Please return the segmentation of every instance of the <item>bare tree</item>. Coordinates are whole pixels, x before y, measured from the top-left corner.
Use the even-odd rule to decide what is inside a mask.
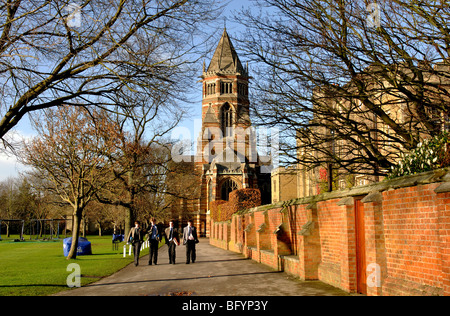
[[[103,203],[121,206],[126,210],[125,233],[126,235],[136,219],[147,220],[153,216],[164,218],[163,212],[172,204],[168,196],[177,194],[176,189],[168,184],[167,177],[176,167],[172,160],[168,135],[177,125],[183,116],[184,110],[178,103],[172,103],[172,94],[176,88],[176,84],[167,82],[165,88],[160,88],[150,97],[138,98],[133,94],[123,92],[117,95],[116,104],[126,104],[132,102],[140,106],[131,108],[121,107],[120,114],[115,117],[116,124],[120,127],[122,136],[118,145],[120,149],[120,155],[116,157],[115,166],[111,173],[111,177],[117,179],[97,194],[97,199]]]
[[[446,1],[407,1],[395,0],[376,3],[372,1],[328,0],[255,0],[261,10],[241,12],[238,18],[248,29],[241,42],[250,59],[259,66],[254,66],[255,88],[252,93],[254,114],[260,124],[279,127],[286,137],[282,149],[288,161],[295,161],[309,168],[331,166],[346,173],[357,174],[385,175],[398,157],[400,152],[414,148],[424,138],[436,135],[449,126],[450,102],[450,40],[448,24],[450,9]]]
[[[68,0],[40,1],[2,0],[0,4],[0,90],[2,97],[0,101],[0,137],[6,145],[5,135],[28,113],[64,104],[73,106],[86,105],[108,108],[116,106],[113,99],[118,92],[127,89],[136,94],[152,95],[160,83],[177,81],[177,72],[186,73],[197,51],[198,43],[199,25],[215,17],[215,12],[206,0],[163,0],[126,0],[114,1],[110,0],[82,1],[77,5]]]
[[[23,219],[27,219],[28,212],[33,212],[36,207],[36,198],[31,189],[31,185],[25,177],[20,177],[14,178],[10,177],[0,183],[0,219],[7,220],[3,222],[6,227],[6,236],[10,238],[10,226],[13,222],[8,221],[8,220]]]
[[[66,203],[72,206],[73,212],[72,244],[67,259],[76,258],[77,246],[81,220],[84,214],[84,209],[93,199],[96,193],[111,181],[110,173],[113,168],[112,163],[114,156],[119,154],[117,147],[118,140],[120,136],[115,125],[103,118],[94,111],[90,112],[81,107],[60,107],[55,110],[46,110],[44,119],[34,122],[39,135],[24,145],[21,154],[21,162],[38,170],[41,177],[51,183],[50,189],[54,192]],[[90,115],[95,115],[95,121]]]
[[[90,223],[91,221],[95,223],[95,224],[98,228],[99,236],[102,236],[103,229],[104,229],[107,223],[113,219],[111,216],[111,210],[108,209],[113,207],[107,206],[102,204],[97,201],[93,201],[93,202],[89,204],[86,208],[85,213],[85,219],[88,219]]]

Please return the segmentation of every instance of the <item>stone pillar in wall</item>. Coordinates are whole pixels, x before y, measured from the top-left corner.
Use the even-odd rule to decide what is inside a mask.
[[[299,248],[298,253],[300,265],[299,277],[304,280],[318,280],[318,268],[321,261],[321,249],[318,218],[317,215],[317,204],[313,203],[306,206],[307,221],[301,228],[299,235]]]
[[[342,208],[342,212],[343,227],[341,227],[342,233],[342,243],[341,249],[342,249],[340,261],[340,288],[350,292],[356,292],[356,250],[355,243],[356,245],[355,236],[355,212],[354,205],[356,200],[352,197],[345,197],[336,204]]]
[[[251,252],[251,248],[256,248],[256,234],[254,220],[254,215],[252,214],[246,214],[245,217],[245,227],[244,232],[245,238],[243,248],[243,253],[247,258],[252,257]]]
[[[386,277],[387,273],[386,268],[386,254],[382,208],[383,195],[377,191],[371,193],[361,200],[364,205],[365,238],[366,252],[365,256],[366,260],[366,273],[367,295],[374,296],[378,296],[382,295],[382,287],[383,281]]]

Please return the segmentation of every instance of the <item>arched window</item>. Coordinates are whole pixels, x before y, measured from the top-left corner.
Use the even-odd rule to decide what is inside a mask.
[[[231,106],[227,103],[222,106],[221,111],[221,118],[222,130],[224,137],[232,136],[233,118],[233,112]]]
[[[206,95],[212,95],[216,93],[216,84],[214,83],[208,83],[206,86]]]
[[[232,92],[232,82],[221,82],[220,84],[221,90],[221,94],[231,94]]]
[[[229,194],[233,191],[238,189],[238,187],[237,183],[230,179],[228,179],[222,184],[221,189],[221,199],[225,201],[228,201],[229,199]]]
[[[248,94],[248,90],[247,85],[246,85],[242,83],[238,83],[238,93],[243,96],[247,96]]]

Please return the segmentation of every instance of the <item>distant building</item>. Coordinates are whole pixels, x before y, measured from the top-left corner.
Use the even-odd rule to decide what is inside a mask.
[[[396,135],[392,128],[366,107],[359,99],[333,97],[333,88],[326,91],[317,88],[314,92],[317,107],[320,103],[338,116],[344,116],[349,115],[355,121],[360,123],[362,129],[357,132],[370,133],[371,143],[383,156],[387,156],[390,161],[397,161],[401,153],[406,151],[403,145],[396,140]],[[333,191],[337,190],[366,185],[381,181],[384,177],[375,175],[380,167],[376,165],[359,162],[352,162],[344,169],[337,166],[324,164],[319,167],[312,167],[305,164],[298,164],[297,168],[298,176],[296,185],[297,189],[297,198],[316,195],[328,191],[330,178]],[[333,135],[333,120],[329,118],[315,115],[313,121],[329,120],[329,128],[314,126],[309,132],[322,140],[315,150],[308,150],[302,145],[310,143],[311,139],[297,138],[298,155],[299,161],[317,160],[319,158],[326,162],[326,153],[347,161],[358,160],[354,154],[362,150],[344,138],[340,138]],[[405,96],[387,82],[380,80],[371,85],[375,96],[371,101],[378,105],[398,126],[416,126],[415,134],[421,134],[428,129],[414,118],[420,115],[414,111],[414,106],[405,102]],[[424,82],[429,85],[426,96],[431,104],[436,104],[435,108],[427,107],[423,110],[432,120],[436,129],[443,131],[450,131],[450,113],[441,109],[448,109],[449,97],[433,90],[433,86],[445,87],[450,85],[450,80],[448,76],[439,77],[435,73],[450,72],[450,63],[446,61],[435,65],[432,69],[424,68]],[[291,172],[276,172],[272,173],[272,185],[277,182],[277,192],[272,194],[273,201],[284,199],[293,195],[293,189],[280,184],[281,178],[294,184]],[[374,78],[379,70],[377,67],[369,67],[365,72],[372,74],[367,79],[368,83]],[[354,84],[350,82],[343,87],[357,96]],[[408,74],[409,70],[399,65],[398,69],[402,72]],[[345,136],[358,137],[358,134]],[[390,93],[381,93],[387,89]],[[415,85],[408,88],[415,89]]]
[[[271,174],[271,178],[272,198],[272,203],[294,199],[298,198],[300,194],[299,189],[301,188],[298,175],[299,175],[298,169],[294,168],[288,168],[280,167],[273,170]]]

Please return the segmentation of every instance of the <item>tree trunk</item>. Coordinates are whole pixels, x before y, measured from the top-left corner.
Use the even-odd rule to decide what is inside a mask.
[[[124,235],[125,237],[129,235],[128,234],[131,228],[132,227],[134,226],[135,216],[132,207],[125,207],[125,213],[126,211],[125,218],[125,224]]]
[[[128,236],[128,234],[131,228],[134,227],[134,221],[136,220],[135,215],[134,209],[135,193],[133,186],[134,180],[134,174],[135,174],[133,170],[131,170],[127,172],[128,195],[129,200],[128,201],[129,203],[125,206],[126,210],[125,219],[125,227],[124,236]],[[132,160],[136,162],[136,158]]]
[[[72,241],[70,250],[68,255],[66,259],[68,260],[71,259],[76,259],[77,254],[78,242],[78,241],[80,230],[82,215],[83,210],[77,209],[78,210],[74,210],[73,219],[73,220]]]
[[[86,238],[86,216],[85,214],[82,218],[82,237]]]

